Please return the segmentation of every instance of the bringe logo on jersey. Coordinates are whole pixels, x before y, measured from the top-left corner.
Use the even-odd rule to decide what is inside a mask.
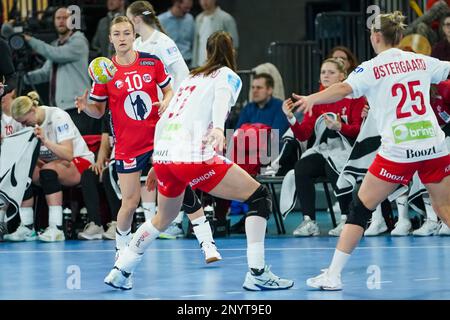
[[[402,124],[393,126],[392,128],[394,136],[395,142],[396,144],[409,141],[420,140],[431,138],[436,136],[436,132],[433,125],[430,121],[418,121],[420,122],[415,122]]]
[[[127,115],[132,119],[141,121],[146,119],[150,115],[152,108],[152,101],[150,97],[146,92],[142,91],[134,91],[129,94],[126,98],[124,102],[124,108]]]

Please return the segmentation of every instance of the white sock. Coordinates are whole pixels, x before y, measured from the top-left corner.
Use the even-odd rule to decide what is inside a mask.
[[[176,218],[174,219],[173,223],[177,223],[178,224],[182,223],[184,215],[184,211],[180,211]]]
[[[34,215],[33,208],[31,207],[20,207],[19,209],[19,213],[22,224],[26,226],[33,225],[34,223]]]
[[[408,220],[409,222],[409,214],[408,201],[408,196],[406,195],[402,195],[396,199],[396,201],[398,212],[398,221]]]
[[[425,205],[426,213],[426,218],[435,222],[437,222],[438,221],[437,216],[433,208],[432,207],[429,195],[423,195],[423,200]]]
[[[123,231],[116,227],[116,248],[117,250],[121,250],[125,247],[127,246],[131,239],[131,227],[127,230]]]
[[[2,209],[0,209],[0,223],[5,221],[6,214],[6,210]]]
[[[265,265],[264,248],[265,230],[266,232],[267,221],[265,218],[258,216],[251,216],[246,218],[245,223],[245,227],[247,239],[247,259],[249,268],[258,269],[264,269]]]
[[[348,260],[351,255],[341,251],[337,249],[335,249],[334,255],[331,263],[329,267],[329,273],[336,276],[340,275]]]
[[[142,254],[138,254],[130,249],[127,245],[121,252],[119,257],[115,264],[115,267],[119,268],[121,270],[132,274],[139,263],[142,259]]]
[[[49,206],[49,226],[57,228],[62,226],[63,215],[63,211],[62,206]]]
[[[154,202],[142,202],[142,206],[144,210],[145,220],[146,221],[148,221],[152,219],[156,214],[156,203]]]
[[[160,235],[160,231],[156,229],[153,225],[151,221],[147,221],[140,226],[133,236],[128,246],[130,250],[137,254],[143,254],[145,250],[150,244],[154,240]]]
[[[346,222],[347,220],[347,215],[346,214],[342,214],[341,217],[341,222]]]
[[[384,220],[382,213],[381,206],[382,205],[378,205],[375,210],[372,214],[372,222],[375,221],[376,221],[380,222]]]
[[[191,221],[195,235],[200,245],[204,242],[214,242],[210,225],[205,216],[200,216],[202,217],[197,218],[192,221]]]

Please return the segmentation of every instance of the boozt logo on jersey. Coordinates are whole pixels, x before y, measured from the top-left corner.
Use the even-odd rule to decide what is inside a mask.
[[[404,178],[404,176],[400,176],[389,173],[386,169],[382,168],[381,167],[380,174],[380,175],[389,179],[397,182],[401,182]]]
[[[406,150],[406,154],[408,159],[426,156],[429,155],[436,154],[436,150],[434,146],[431,148],[430,148],[419,150],[409,150],[411,149]]]
[[[409,141],[421,140],[431,138],[436,136],[436,132],[433,125],[430,121],[418,121],[420,122],[407,123],[399,125],[396,125],[392,127],[393,132],[395,141],[396,144]]]
[[[167,49],[166,50],[169,55],[173,55],[177,53],[178,50],[176,46],[172,47]]]
[[[236,93],[239,89],[241,84],[241,81],[239,77],[236,77],[231,74],[228,74],[227,79],[228,83],[234,90]]]
[[[69,127],[69,126],[66,122],[66,124],[59,126],[57,128],[58,133],[62,134],[63,133],[68,133]]]
[[[212,170],[197,178],[195,178],[189,183],[191,187],[192,187],[199,183],[207,180],[216,174],[217,173],[213,170]]]
[[[141,60],[140,62],[140,66],[153,66],[156,64],[152,61],[148,60]]]

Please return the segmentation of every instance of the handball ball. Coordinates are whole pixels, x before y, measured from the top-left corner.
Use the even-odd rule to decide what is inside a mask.
[[[90,78],[95,82],[101,84],[105,84],[111,80],[114,76],[114,75],[117,70],[112,61],[105,57],[98,57],[93,60],[90,64],[88,70]]]

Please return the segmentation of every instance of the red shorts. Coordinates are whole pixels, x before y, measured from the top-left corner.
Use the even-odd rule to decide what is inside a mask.
[[[92,165],[92,163],[86,159],[81,157],[77,157],[73,158],[72,162],[76,167],[80,174],[81,174]]]
[[[409,163],[399,163],[388,160],[378,155],[377,155],[374,161],[368,170],[375,176],[382,180],[393,183],[397,183],[407,185],[417,170],[419,177],[423,184],[432,183],[437,183],[450,174],[450,155],[433,159]]]
[[[199,189],[206,192],[210,191],[219,184],[233,164],[232,162],[220,156],[215,156],[214,158],[206,163],[190,163],[154,162],[153,167],[158,179],[158,192],[167,197],[173,198],[179,196],[189,184],[194,189]]]

